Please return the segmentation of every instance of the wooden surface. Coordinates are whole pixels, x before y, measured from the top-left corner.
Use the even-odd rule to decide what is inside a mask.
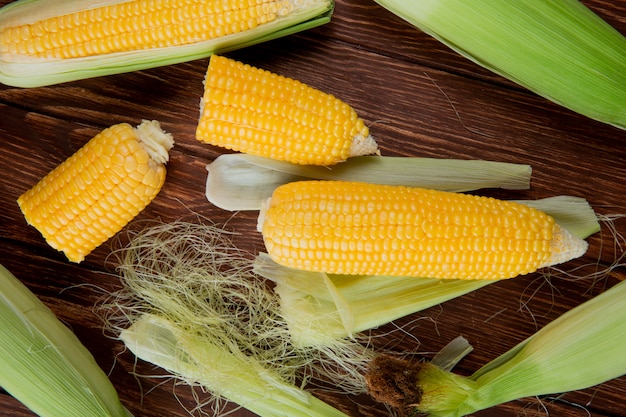
[[[332,22],[324,27],[229,54],[234,58],[299,80],[348,101],[369,124],[385,155],[422,156],[443,158],[484,159],[532,165],[534,172],[530,191],[485,191],[481,193],[510,199],[531,199],[563,194],[585,197],[600,214],[625,213],[626,133],[569,112],[467,61],[370,1],[338,0]],[[223,151],[195,141],[194,134],[207,59],[184,64],[33,89],[0,87],[0,261],[39,296],[74,331],[110,375],[124,403],[136,417],[185,416],[196,403],[189,390],[158,378],[136,378],[131,371],[146,375],[160,374],[153,366],[135,360],[120,344],[103,334],[102,323],[92,308],[103,295],[120,287],[112,265],[106,259],[112,247],[108,241],[78,265],[69,263],[62,254],[48,247],[34,228],[27,226],[15,202],[20,195],[102,129],[118,122],[137,124],[143,119],[156,119],[175,136],[176,145],[171,154],[167,182],[156,200],[137,218],[169,221],[199,214],[240,233],[235,240],[243,249],[262,251],[261,237],[255,232],[256,213],[227,213],[212,206],[204,199],[205,166]],[[452,338],[463,334],[476,349],[458,365],[457,371],[466,375],[515,345],[545,324],[621,279],[624,271],[620,268],[596,281],[589,279],[575,280],[557,275],[548,280],[540,273],[501,282],[373,331],[378,344],[420,353],[429,358]],[[522,399],[474,414],[478,416],[626,416],[626,380],[619,379],[585,390],[540,399]],[[564,265],[566,270],[589,264],[605,267],[615,260],[610,231],[604,224],[602,233],[589,238],[590,252],[583,258]],[[622,32],[626,34],[626,0],[584,2]],[[390,414],[381,407],[369,407],[367,400],[327,395],[325,399],[353,416]],[[29,416],[33,414],[4,392],[0,393],[0,416]],[[618,232],[626,235],[626,219],[614,222]],[[593,273],[594,268],[584,268],[575,274]],[[252,415],[242,409],[232,416]]]

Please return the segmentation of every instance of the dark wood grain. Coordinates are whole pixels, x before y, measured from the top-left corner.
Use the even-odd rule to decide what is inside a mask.
[[[600,214],[625,213],[626,132],[572,113],[468,61],[370,1],[338,0],[332,22],[324,27],[234,52],[228,56],[296,79],[337,96],[352,105],[367,122],[386,155],[423,156],[443,158],[480,159],[529,164],[533,167],[532,189],[525,191],[483,190],[483,194],[516,199],[569,194],[586,198]],[[254,253],[263,249],[262,241],[255,231],[256,213],[228,213],[211,206],[204,197],[205,165],[224,151],[195,141],[194,134],[207,59],[177,65],[32,89],[22,89],[0,85],[0,261],[40,297],[78,336],[110,375],[127,408],[138,417],[185,416],[197,404],[189,389],[162,378],[138,378],[133,375],[164,375],[159,369],[139,361],[105,333],[94,307],[104,295],[121,286],[109,256],[114,243],[106,242],[79,265],[68,263],[64,256],[47,246],[37,231],[26,225],[16,203],[16,198],[103,128],[119,122],[139,123],[143,119],[157,119],[175,138],[166,184],[156,200],[138,216],[137,221],[159,218],[165,221],[203,216],[236,232],[235,244]],[[558,274],[548,279],[539,273],[489,285],[483,289],[371,331],[375,345],[399,351],[412,351],[428,359],[452,338],[463,334],[476,349],[459,364],[458,372],[468,374],[510,348],[558,316],[624,278],[624,268],[617,268],[611,275],[596,280],[571,278]],[[539,399],[522,399],[477,413],[476,417],[551,416],[626,417],[626,384],[623,377],[585,390]],[[609,266],[615,259],[610,230],[605,224],[602,233],[590,238],[590,252],[584,257],[563,266],[581,276]],[[352,416],[384,416],[390,414],[367,399],[315,393]],[[583,2],[626,35],[626,1],[591,0]],[[0,416],[27,416],[33,414],[4,392],[0,392]],[[615,221],[616,232],[626,235],[626,219]],[[248,411],[238,409],[233,416],[252,416]]]

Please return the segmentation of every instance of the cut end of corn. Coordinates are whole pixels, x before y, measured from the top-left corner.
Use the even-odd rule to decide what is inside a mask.
[[[161,130],[158,121],[143,121],[136,129],[125,123],[112,126],[94,137],[73,155],[43,178],[32,188],[19,197],[17,202],[25,217],[26,221],[40,232],[51,247],[64,252],[71,262],[81,262],[87,254],[118,232],[153,200],[163,186],[166,174],[165,163],[168,159],[168,152],[173,145],[173,137]]]
[[[297,269],[337,274],[407,276],[447,279],[504,279],[533,272],[542,267],[564,262],[586,253],[587,243],[558,226],[551,216],[525,205],[483,197],[417,188],[336,181],[298,181],[278,187],[260,211],[257,229],[262,232],[268,254],[278,264]]]
[[[364,122],[349,105],[336,98],[297,81],[220,56],[212,55],[205,79],[205,90],[201,103],[200,116],[196,134],[196,139],[210,144],[245,153],[303,165],[333,165],[352,157],[379,153],[378,147]]]
[[[151,161],[157,165],[161,165],[169,161],[169,152],[175,143],[172,135],[163,131],[160,126],[159,122],[155,120],[150,121],[145,120],[134,129],[138,139],[148,153]]]

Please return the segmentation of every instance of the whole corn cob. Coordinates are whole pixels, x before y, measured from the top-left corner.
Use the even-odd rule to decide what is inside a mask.
[[[11,85],[30,87],[181,62],[208,56],[217,51],[230,50],[286,35],[325,23],[329,20],[334,5],[331,0],[109,0],[102,1],[49,0],[20,0],[0,8],[0,82]]]
[[[71,262],[81,262],[87,254],[114,235],[120,230],[155,198],[164,183],[166,174],[165,164],[169,158],[168,152],[174,144],[171,135],[162,131],[157,121],[143,121],[136,129],[125,123],[115,125],[99,133],[73,155],[43,178],[32,188],[19,197],[17,201],[28,223],[39,230],[50,246],[65,253]]]
[[[260,214],[258,228],[262,233],[268,253],[275,262],[292,268],[338,274],[380,275],[459,279],[502,279],[528,273],[581,256],[586,252],[587,243],[560,227],[553,218],[540,211],[521,204],[476,196],[416,188],[337,181],[301,181],[287,184],[276,189]]]
[[[294,6],[287,0],[230,0],[226,2],[193,0],[189,1],[132,0],[91,8],[86,8],[75,13],[55,16],[25,24],[3,28],[0,32],[0,53],[16,56],[66,59],[118,52],[183,45],[203,40],[216,38],[251,29],[290,12]]]
[[[246,153],[304,165],[333,165],[350,157],[378,153],[378,147],[364,122],[349,105],[336,98],[297,81],[220,56],[212,55],[205,79],[205,91],[201,103],[201,112],[196,134],[197,139],[214,145]]]

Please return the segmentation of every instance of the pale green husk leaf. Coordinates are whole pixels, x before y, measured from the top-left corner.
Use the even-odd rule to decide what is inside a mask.
[[[255,272],[276,283],[275,290],[281,298],[281,307],[296,346],[311,346],[329,344],[338,338],[351,337],[359,332],[379,326],[404,316],[426,309],[493,283],[489,280],[446,280],[412,277],[372,276],[349,276],[305,271],[284,267],[273,262],[267,254],[261,253],[255,261]],[[517,202],[530,205],[553,216],[558,223],[577,237],[584,239],[599,230],[599,224],[595,212],[584,199],[568,196],[559,196],[546,199]]]
[[[541,96],[583,115],[622,128],[626,128],[626,38],[578,0],[375,0],[379,4],[474,62],[525,87]]]
[[[134,71],[179,63],[207,57],[215,53],[223,53],[279,38],[325,24],[330,21],[334,6],[333,0],[307,0],[294,2],[294,10],[289,14],[245,32],[230,35],[215,39],[179,46],[136,51],[114,53],[82,58],[64,59],[41,59],[6,56],[0,56],[0,82],[7,85],[22,87],[36,87],[89,78]],[[118,3],[119,0],[86,1],[76,0],[19,0],[0,8],[0,26],[12,26],[17,24],[30,22],[48,17],[71,13],[75,11]]]
[[[626,332],[626,282],[622,282],[564,314],[512,349],[489,363],[467,378],[441,371],[425,373],[420,380],[427,385],[418,409],[434,417],[459,417],[506,402],[525,397],[553,394],[588,388],[626,374],[626,356],[624,352],[624,336]]]
[[[85,417],[127,417],[132,416],[122,405],[115,389],[106,375],[96,362],[91,354],[74,334],[35,295],[4,267],[0,265],[0,369],[0,386],[38,415],[44,417],[78,416]]]
[[[473,347],[469,342],[469,341],[462,336],[458,336],[441,349],[432,359],[431,363],[442,370],[451,371],[457,363],[467,355],[473,351]]]
[[[209,172],[206,185],[206,195],[209,202],[223,209],[234,211],[243,210],[260,210],[262,202],[271,196],[276,187],[289,182],[308,179],[328,179],[420,187],[455,192],[469,191],[484,188],[528,189],[532,170],[529,165],[477,160],[468,160],[376,156],[364,156],[350,158],[346,161],[331,167],[304,166],[257,156],[242,154],[224,154],[215,159],[207,168]]]
[[[271,417],[347,417],[344,413],[325,403],[303,390],[286,382],[256,361],[243,355],[231,352],[223,346],[214,344],[204,336],[185,329],[171,321],[154,315],[144,314],[135,321],[129,328],[122,331],[120,337],[126,345],[137,357],[161,367],[193,385],[199,384],[217,395],[223,396],[239,404],[260,416]]]

